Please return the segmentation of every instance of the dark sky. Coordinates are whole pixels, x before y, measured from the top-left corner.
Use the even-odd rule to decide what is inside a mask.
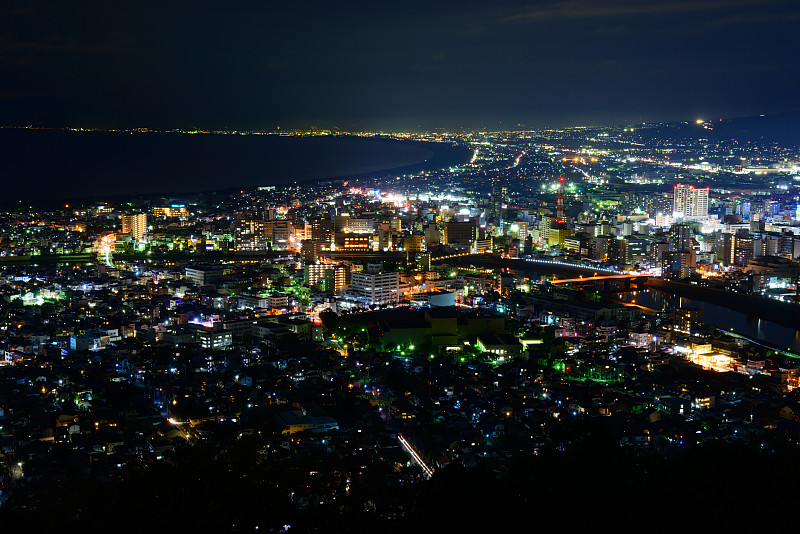
[[[570,0],[550,2],[497,1],[421,2],[284,2],[142,2],[18,2],[11,0],[0,7],[0,124],[23,124],[128,127],[268,128],[313,125],[324,127],[411,129],[573,125],[728,117],[797,110],[800,91],[800,3],[796,0]]]

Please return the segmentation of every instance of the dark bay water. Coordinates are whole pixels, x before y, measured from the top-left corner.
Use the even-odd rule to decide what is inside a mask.
[[[153,133],[81,132],[55,130],[0,129],[0,180],[4,188],[3,200],[43,200],[135,194],[182,193],[345,177],[399,174],[446,167],[469,161],[471,150],[446,144],[354,137],[287,137],[256,135],[236,135]]]
[[[657,290],[645,290],[634,292],[622,293],[618,295],[621,300],[656,309],[674,310],[678,307],[699,308],[703,310],[704,321],[724,329],[733,331],[742,335],[769,343],[785,349],[789,349],[800,354],[800,330],[788,327],[769,321],[764,320],[755,315],[750,315],[704,301],[679,297]]]

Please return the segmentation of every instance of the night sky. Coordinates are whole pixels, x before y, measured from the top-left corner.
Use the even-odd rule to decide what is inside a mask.
[[[537,2],[508,1],[478,2],[204,2],[11,2],[0,7],[0,124],[53,126],[249,128],[266,129],[307,126],[374,129],[499,128],[628,123],[645,121],[732,117],[797,110],[800,87],[800,3],[796,0],[575,1]]]

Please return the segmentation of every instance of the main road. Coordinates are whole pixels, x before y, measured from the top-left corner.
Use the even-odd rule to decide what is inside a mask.
[[[412,458],[415,463],[420,466],[426,479],[430,479],[433,474],[433,469],[426,464],[421,456],[408,440],[402,436],[402,434],[398,433],[397,438],[403,448]]]

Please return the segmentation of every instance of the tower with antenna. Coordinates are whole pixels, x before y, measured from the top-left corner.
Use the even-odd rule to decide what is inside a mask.
[[[564,197],[563,192],[565,179],[562,175],[559,180],[558,196],[556,210],[556,216],[548,219],[546,234],[546,238],[548,245],[552,246],[556,245],[563,246],[565,238],[571,234],[571,232],[568,226],[564,206]]]
[[[564,210],[564,198],[563,196],[565,179],[562,175],[559,179],[559,183],[557,203],[557,209],[556,222],[563,225],[566,221]]]

